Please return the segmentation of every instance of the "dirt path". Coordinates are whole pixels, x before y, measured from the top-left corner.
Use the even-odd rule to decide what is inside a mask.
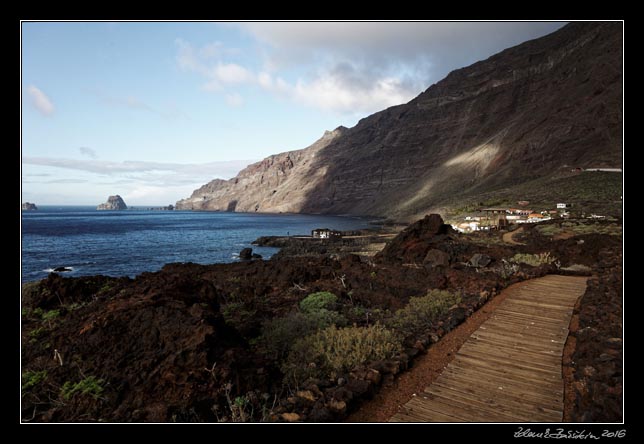
[[[519,227],[519,228],[513,231],[509,232],[503,234],[502,239],[504,242],[513,245],[525,245],[525,244],[518,242],[514,239],[515,234],[519,234],[519,233],[523,232],[523,227]]]
[[[574,305],[585,290],[587,278],[551,275],[509,287],[502,293],[507,296],[490,317],[469,337],[443,372],[424,390],[411,398],[389,421],[395,422],[561,422],[563,417],[564,399],[564,384],[562,376],[562,357]]]

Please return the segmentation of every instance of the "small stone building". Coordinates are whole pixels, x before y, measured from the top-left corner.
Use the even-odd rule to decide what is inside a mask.
[[[319,228],[312,230],[311,234],[313,238],[328,239],[332,239],[341,238],[343,234],[339,231],[334,230],[326,228]]]

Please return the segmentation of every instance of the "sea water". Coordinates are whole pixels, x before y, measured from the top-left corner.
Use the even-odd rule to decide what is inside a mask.
[[[368,227],[369,220],[359,218],[313,215],[211,212],[126,210],[122,211],[98,211],[93,207],[61,206],[40,206],[38,211],[22,212],[21,245],[22,283],[42,279],[56,267],[68,267],[73,271],[60,274],[67,276],[98,275],[134,277],[144,271],[157,271],[167,263],[178,262],[192,262],[202,264],[222,263],[236,261],[240,250],[248,246],[266,258],[277,252],[276,248],[253,246],[251,242],[261,236],[309,235],[312,229],[321,228],[348,230]]]

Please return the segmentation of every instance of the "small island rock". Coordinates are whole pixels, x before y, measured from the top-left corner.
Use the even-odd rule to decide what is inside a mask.
[[[97,206],[97,210],[126,210],[127,206],[123,200],[118,194],[113,196],[109,196],[107,202],[101,204]]]
[[[38,210],[37,206],[33,203],[28,202],[24,202],[23,204],[22,202],[22,207],[21,207],[23,211],[33,211]]]

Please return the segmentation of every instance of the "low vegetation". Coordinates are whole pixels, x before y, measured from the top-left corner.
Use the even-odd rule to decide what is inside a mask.
[[[450,216],[454,217],[472,212],[481,208],[494,206],[513,207],[518,199],[529,201],[532,208],[551,208],[558,202],[573,202],[572,215],[577,215],[594,213],[610,216],[622,216],[621,210],[623,190],[622,185],[623,174],[607,172],[583,172],[579,174],[574,174],[562,177],[543,177],[516,185],[482,193],[477,189],[468,194],[459,195],[445,201],[443,205],[451,208]]]
[[[388,359],[401,351],[401,342],[399,337],[396,333],[379,324],[366,327],[355,327],[339,328],[332,326],[299,340],[294,344],[282,369],[288,381],[296,385],[311,377],[325,379],[335,379],[342,373],[350,371],[355,367],[370,361]]]
[[[557,259],[548,252],[542,252],[544,253],[532,254],[524,254],[518,253],[513,256],[510,260],[510,262],[521,264],[521,263],[536,267],[537,266],[549,264],[554,263]]]
[[[408,305],[402,309],[398,310],[388,324],[392,328],[398,331],[405,336],[411,336],[420,334],[431,328],[433,324],[453,306],[457,304],[461,301],[461,296],[444,290],[431,290],[424,296],[411,298]]]
[[[96,399],[100,398],[104,390],[103,385],[104,381],[102,379],[98,379],[93,376],[89,376],[76,383],[69,381],[65,382],[61,389],[60,394],[63,399],[68,400],[77,395],[87,395]]]
[[[334,294],[327,292],[319,292],[311,294],[301,301],[299,305],[301,311],[292,313],[284,317],[270,320],[264,323],[262,334],[257,342],[263,350],[266,355],[281,362],[287,356],[292,346],[296,340],[331,326],[343,326],[347,324],[347,319],[335,310],[329,309],[335,306],[337,298]]]
[[[602,222],[586,219],[578,219],[576,220],[570,220],[555,224],[538,225],[536,228],[540,234],[550,237],[558,236],[564,233],[569,233],[573,235],[602,234],[617,236],[622,236],[622,224],[610,221]]]
[[[244,302],[230,302],[222,305],[221,310],[223,316],[226,323],[234,328],[241,329],[251,321],[256,316],[256,310],[249,309]]]
[[[47,375],[46,369],[41,371],[27,371],[22,373],[22,390],[23,394],[39,384],[46,379]]]
[[[334,308],[337,301],[337,296],[329,292],[324,291],[310,294],[304,299],[300,302],[299,306],[302,312],[307,313],[311,313],[325,309],[330,310]]]

